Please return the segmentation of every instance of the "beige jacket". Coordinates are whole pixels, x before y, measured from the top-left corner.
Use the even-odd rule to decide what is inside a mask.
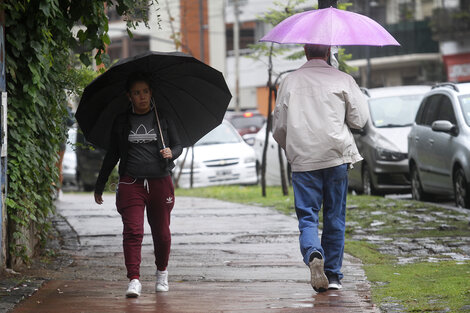
[[[285,151],[293,172],[300,172],[316,170],[336,166],[347,163],[354,163],[363,159],[358,152],[353,136],[349,128],[363,128],[368,118],[368,111],[367,100],[354,80],[351,76],[328,65],[325,61],[318,59],[312,59],[297,70],[287,76],[282,82],[279,89],[273,121],[273,137]]]

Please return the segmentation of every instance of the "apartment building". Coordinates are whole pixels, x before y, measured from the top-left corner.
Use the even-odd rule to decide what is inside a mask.
[[[132,30],[133,38],[129,38],[126,28],[126,24],[112,7],[108,9],[109,23],[109,34],[111,42],[108,48],[108,53],[112,60],[132,56],[145,51],[182,51],[190,54],[222,72],[225,71],[225,35],[224,8],[225,2],[221,0],[160,0],[157,5],[150,6],[148,10],[149,18],[148,27],[141,23],[136,29]]]

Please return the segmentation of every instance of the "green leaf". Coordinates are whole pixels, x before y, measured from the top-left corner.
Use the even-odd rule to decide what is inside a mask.
[[[108,35],[109,34],[105,34],[102,39],[104,43],[108,45],[111,44],[111,41]]]
[[[86,66],[90,66],[91,64],[91,62],[87,54],[82,53],[79,58],[82,63]]]
[[[133,38],[133,34],[129,28],[126,29],[126,30],[128,34],[128,36],[132,39]]]
[[[43,1],[41,1],[39,5],[39,9],[43,12],[45,17],[50,17],[51,13],[49,5],[49,2]]]

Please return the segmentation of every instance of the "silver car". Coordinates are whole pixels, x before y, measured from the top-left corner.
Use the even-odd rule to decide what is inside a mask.
[[[407,137],[424,94],[430,90],[431,86],[398,86],[396,87],[388,87],[368,89],[362,89],[368,98],[370,117],[365,127],[361,130],[352,130],[359,152],[364,160],[358,163],[354,164],[354,168],[349,171],[349,189],[358,193],[371,194],[402,193],[410,191],[410,184],[407,155]]]
[[[450,83],[438,84],[429,92],[425,96],[417,113],[415,122],[408,136],[409,158],[409,165],[412,183],[412,197],[417,200],[425,200],[433,195],[454,196],[457,207],[470,208],[470,83],[454,84]]]

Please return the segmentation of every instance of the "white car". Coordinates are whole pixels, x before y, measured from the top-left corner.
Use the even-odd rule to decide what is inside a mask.
[[[279,151],[278,153],[279,146],[272,136],[272,132],[269,132],[268,140],[268,144],[266,158],[266,168],[265,177],[267,186],[281,186],[281,181],[279,157]],[[253,147],[255,149],[258,167],[261,168],[263,152],[266,134],[266,122],[261,129],[256,134]],[[281,150],[281,154],[284,166],[286,180],[288,177],[288,165],[284,150]]]
[[[176,161],[176,166],[173,172],[173,177],[176,187],[187,188],[191,187],[191,163],[193,168],[192,181],[192,187],[200,187],[220,185],[239,184],[257,184],[256,158],[253,148],[246,143],[230,123],[223,121],[223,123],[214,129],[198,141],[193,147],[185,148],[180,156]]]
[[[69,128],[68,132],[68,136],[65,153],[64,154],[64,158],[62,164],[63,186],[77,186],[76,174],[77,168],[77,160],[76,156],[75,149],[77,130],[76,128]]]

